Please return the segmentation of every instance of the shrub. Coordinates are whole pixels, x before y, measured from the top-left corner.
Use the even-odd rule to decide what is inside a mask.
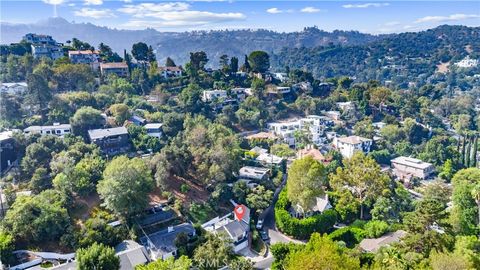
[[[351,248],[360,242],[364,239],[366,235],[364,230],[359,228],[352,227],[348,226],[350,227],[346,227],[336,230],[329,235],[329,238],[335,241],[343,241],[349,249],[350,248]]]
[[[389,229],[389,225],[386,222],[382,221],[369,221],[369,222],[365,224],[364,229],[367,237],[368,236],[370,238],[377,238],[381,236],[386,233]]]
[[[333,210],[328,210],[322,213],[303,219],[298,219],[291,216],[287,209],[291,206],[288,200],[286,191],[284,189],[280,194],[277,202],[275,206],[275,218],[277,227],[286,234],[298,239],[307,239],[313,232],[326,233],[331,229],[336,222],[337,218],[337,213]]]
[[[190,189],[190,187],[188,185],[184,184],[182,184],[180,188],[180,191],[183,193],[187,193]]]

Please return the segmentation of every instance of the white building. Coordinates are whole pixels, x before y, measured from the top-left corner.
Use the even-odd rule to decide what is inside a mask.
[[[266,153],[262,153],[255,159],[263,165],[266,166],[273,166],[271,165],[277,166],[281,165],[283,161],[283,158],[280,157],[272,154]]]
[[[31,45],[32,51],[32,55],[36,58],[49,58],[55,60],[60,58],[64,56],[63,50],[61,49],[63,48],[58,45],[42,44],[33,44]]]
[[[162,136],[162,129],[161,129],[163,125],[162,123],[149,123],[144,126],[147,131],[147,135],[153,137],[161,138]]]
[[[28,86],[26,82],[16,82],[12,83],[1,83],[1,91],[2,93],[15,94],[21,94],[26,92],[28,88]]]
[[[282,82],[286,82],[288,79],[288,74],[286,73],[274,73],[272,74],[274,78],[281,81]]]
[[[284,142],[291,146],[295,146],[296,143],[294,135],[296,131],[304,131],[308,133],[309,137],[313,144],[318,145],[322,144],[324,140],[323,134],[326,127],[333,125],[333,122],[326,118],[321,116],[314,115],[310,115],[306,117],[299,119],[295,119],[286,121],[270,123],[267,125],[269,130],[276,135],[283,138]]]
[[[159,72],[162,77],[166,79],[170,78],[181,77],[183,73],[182,67],[178,66],[171,67],[169,66],[161,66],[163,67],[159,67]]]
[[[468,55],[467,57],[460,61],[454,64],[457,66],[463,68],[470,68],[478,66],[480,61],[477,59],[471,59]]]
[[[54,123],[54,125],[46,126],[31,126],[24,129],[24,133],[27,134],[35,134],[48,135],[52,135],[63,136],[71,133],[71,125],[69,124],[64,124]]]
[[[128,76],[129,70],[127,63],[123,62],[113,62],[109,63],[101,63],[100,65],[100,69],[102,76],[107,76],[110,74],[115,74],[120,77],[124,77]]]
[[[270,169],[266,168],[249,166],[245,166],[239,169],[239,178],[249,179],[256,180],[265,180],[269,179]]]
[[[334,147],[341,153],[343,157],[347,158],[351,158],[355,152],[360,151],[364,153],[370,152],[370,148],[373,141],[369,139],[358,136],[350,136],[348,137],[338,137],[334,138],[333,143]]]
[[[204,92],[203,90],[202,101],[207,102],[214,101],[212,100],[226,99],[227,97],[227,91],[225,90],[205,90]]]
[[[401,156],[391,160],[391,164],[393,168],[393,172],[398,178],[403,179],[411,179],[412,177],[416,177],[422,179],[426,179],[434,173],[434,166],[430,163],[424,162],[421,160],[409,157]]]
[[[90,65],[92,69],[96,70],[99,68],[100,64],[100,56],[98,51],[86,50],[73,50],[75,51],[70,51],[68,52],[68,56],[70,60],[73,64],[85,64]]]

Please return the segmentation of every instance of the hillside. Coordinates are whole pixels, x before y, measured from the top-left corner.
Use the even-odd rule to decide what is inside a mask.
[[[303,68],[311,72],[317,77],[352,76],[361,81],[376,79],[384,81],[391,80],[396,84],[405,84],[411,81],[421,85],[429,80],[442,79],[440,75],[435,74],[439,65],[443,63],[456,62],[468,55],[473,58],[478,58],[480,54],[480,27],[452,26],[443,25],[426,31],[411,33],[405,33],[390,35],[381,40],[377,40],[368,44],[348,46],[321,46],[313,48],[283,48],[281,52],[272,56],[272,66],[279,70],[286,66],[293,68]]]

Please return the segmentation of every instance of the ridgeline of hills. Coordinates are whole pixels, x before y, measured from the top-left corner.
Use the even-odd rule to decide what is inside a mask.
[[[284,48],[272,57],[272,66],[279,67],[301,68],[310,71],[317,77],[351,76],[363,81],[374,79],[383,81],[390,80],[397,85],[405,84],[410,81],[422,85],[437,80],[447,80],[445,72],[439,67],[443,64],[451,70],[455,70],[453,64],[467,56],[474,58],[480,58],[480,27],[454,26],[443,25],[425,31],[404,33],[388,35],[383,38],[364,44],[344,46],[321,46],[310,48],[303,47],[299,48]],[[459,73],[451,72],[449,76],[473,75],[478,72],[478,67],[470,70],[465,70]],[[451,78],[449,85],[457,86],[458,81]]]
[[[282,33],[266,30],[238,30],[175,32],[160,32],[153,29],[137,30],[121,30],[98,26],[88,23],[77,23],[69,22],[62,18],[52,18],[33,24],[15,24],[1,23],[1,39],[3,44],[18,42],[24,34],[31,32],[51,35],[60,43],[75,37],[96,46],[101,42],[110,46],[122,56],[123,49],[131,50],[132,44],[141,41],[153,46],[156,50],[158,62],[163,63],[167,57],[173,58],[177,64],[183,64],[189,61],[189,51],[205,51],[210,60],[208,65],[216,67],[222,54],[238,57],[243,63],[243,56],[255,50],[266,50],[271,56],[271,65],[274,70],[281,71],[287,66],[291,68],[301,68],[312,72],[315,77],[353,76],[362,82],[373,78],[382,81],[390,80],[397,85],[403,85],[414,82],[421,86],[426,83],[450,80],[450,86],[466,81],[462,78],[446,78],[445,69],[449,66],[450,70],[455,70],[451,64],[468,55],[473,58],[480,58],[480,27],[452,26],[444,25],[425,31],[383,35],[366,34],[355,31],[339,31],[327,32],[314,27],[309,27],[300,32]],[[443,70],[438,66],[444,63]],[[468,71],[477,72],[478,68]],[[462,76],[471,74],[463,72]],[[477,84],[468,82],[469,86]]]
[[[266,30],[234,30],[212,31],[174,32],[160,32],[152,29],[138,30],[122,30],[98,26],[88,23],[72,23],[62,18],[51,18],[32,24],[17,24],[1,23],[1,39],[3,44],[18,42],[28,32],[51,35],[59,42],[64,42],[75,37],[96,46],[101,42],[105,43],[121,55],[124,49],[130,50],[133,43],[141,41],[153,46],[157,52],[157,58],[161,61],[171,56],[178,64],[189,62],[189,52],[204,50],[211,60],[210,65],[217,65],[219,57],[223,54],[239,57],[243,62],[243,55],[247,54],[254,50],[264,50],[270,53],[278,52],[285,47],[297,48],[306,47],[326,46],[330,44],[343,45],[360,45],[381,39],[381,37],[352,31],[340,31],[326,32],[314,27],[305,28],[302,32],[282,33]]]

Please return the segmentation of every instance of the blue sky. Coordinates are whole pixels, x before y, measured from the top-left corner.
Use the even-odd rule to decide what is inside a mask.
[[[345,30],[356,30],[375,34],[423,30],[443,24],[459,24],[471,26],[480,26],[480,1],[324,1],[253,1],[235,0],[231,1],[203,0],[182,1],[100,0],[47,0],[25,1],[1,0],[1,21],[13,23],[31,23],[54,16],[55,8],[57,15],[70,21],[81,22],[89,22],[98,25],[124,29],[144,29],[148,27],[161,31],[187,31],[192,30],[261,28],[288,32],[301,30],[307,26],[316,26],[321,29],[331,31],[336,29]]]

